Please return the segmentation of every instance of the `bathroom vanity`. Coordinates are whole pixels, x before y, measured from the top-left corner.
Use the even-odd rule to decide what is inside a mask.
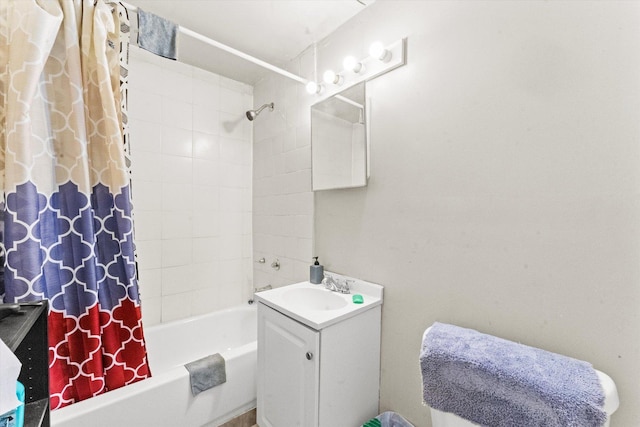
[[[378,414],[382,286],[354,279],[350,295],[325,290],[323,286],[304,282],[256,294],[258,305],[258,383],[257,408],[258,424],[263,427],[297,426],[314,427],[327,427],[361,425]],[[353,303],[353,294],[363,295],[363,304]]]

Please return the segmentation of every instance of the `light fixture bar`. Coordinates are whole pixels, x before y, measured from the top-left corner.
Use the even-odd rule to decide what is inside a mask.
[[[343,77],[342,85],[332,84],[326,84],[321,92],[316,92],[319,96],[317,103],[361,82],[370,80],[401,66],[406,65],[406,38],[402,38],[385,47],[381,46],[376,46],[378,57],[369,56],[359,61],[351,56],[347,62],[350,66],[354,62],[361,65],[359,72],[346,69],[337,73]]]

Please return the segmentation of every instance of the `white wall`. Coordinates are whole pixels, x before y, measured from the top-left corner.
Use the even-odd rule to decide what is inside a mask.
[[[131,45],[129,105],[133,170],[133,197],[143,318],[146,326],[199,314],[243,303],[250,294],[252,286],[251,199],[252,178],[251,125],[243,115],[252,105],[252,87],[181,63],[160,58]]]
[[[364,189],[316,193],[316,247],[327,268],[386,285],[383,330],[381,410],[396,409],[420,427],[429,425],[426,409],[421,405],[420,378],[417,359],[422,331],[435,320],[454,323],[589,361],[615,378],[623,404],[613,420],[613,426],[640,426],[640,386],[634,373],[640,371],[640,245],[640,144],[640,2],[473,2],[417,2],[379,1],[324,42],[319,65],[328,67],[347,53],[339,48],[361,49],[377,37],[388,43],[402,36],[408,36],[408,65],[372,82],[367,89],[372,98],[371,125],[372,168],[370,185]]]
[[[365,55],[368,44],[377,38],[387,43],[408,35],[408,65],[372,81],[366,89],[371,96],[371,180],[366,188],[315,193],[315,251],[327,269],[386,285],[383,318],[381,409],[401,412],[418,427],[430,426],[427,409],[422,406],[418,355],[422,331],[434,321],[450,322],[586,360],[612,376],[618,385],[622,404],[611,425],[623,427],[640,425],[640,387],[636,374],[640,369],[640,227],[640,77],[640,2],[498,1],[427,2],[378,0],[319,45],[319,74],[326,68],[339,68],[345,54]],[[265,186],[258,197],[265,206],[281,200],[274,186]],[[275,163],[280,153],[255,158],[255,171]],[[256,126],[256,139],[276,141],[281,133],[262,135]],[[255,86],[256,97],[276,86],[269,83]],[[297,99],[303,117],[307,112],[305,102]],[[285,207],[281,215],[286,216],[299,207]]]

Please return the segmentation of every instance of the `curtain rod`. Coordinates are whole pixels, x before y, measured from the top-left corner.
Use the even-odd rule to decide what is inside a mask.
[[[271,64],[217,41],[196,32],[185,27],[178,25],[179,32],[199,40],[214,47],[218,48],[255,64],[259,66],[296,81],[305,84],[309,81],[308,80],[294,74]],[[129,10],[137,13],[138,7],[122,1],[120,3]]]

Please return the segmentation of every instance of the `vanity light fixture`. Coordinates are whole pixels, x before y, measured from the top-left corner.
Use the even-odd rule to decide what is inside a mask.
[[[406,39],[400,39],[388,45],[384,45],[379,41],[372,43],[366,57],[359,59],[353,56],[348,56],[344,58],[342,70],[327,69],[322,75],[322,80],[317,79],[317,62],[314,62],[314,74],[313,81],[305,80],[307,92],[311,95],[318,95],[324,99],[336,94],[361,82],[370,80],[406,64]]]
[[[322,92],[323,86],[318,84],[314,81],[309,81],[306,85],[306,91],[310,94],[319,94]]]
[[[338,86],[342,84],[344,80],[343,76],[339,74],[337,74],[332,70],[328,70],[324,72],[323,77],[323,81],[327,84],[333,84],[338,85]]]
[[[357,74],[363,71],[364,71],[364,67],[362,63],[358,61],[355,57],[351,56],[346,56],[343,62],[343,64],[344,68]]]
[[[380,41],[376,41],[370,45],[369,50],[369,55],[374,58],[383,62],[387,62],[391,59],[392,55],[390,51],[386,49]]]

